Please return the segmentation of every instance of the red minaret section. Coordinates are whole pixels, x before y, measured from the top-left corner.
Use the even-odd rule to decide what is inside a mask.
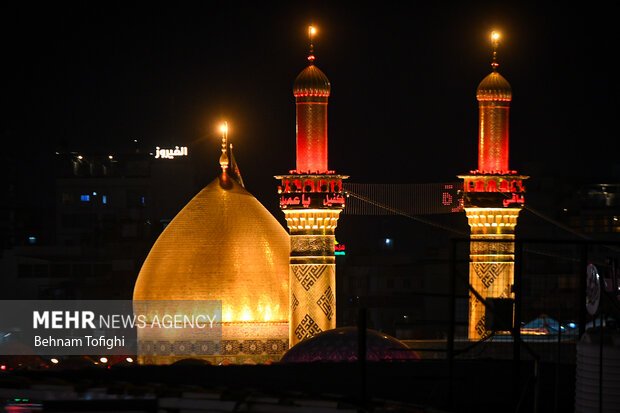
[[[327,76],[314,65],[315,57],[313,51],[313,46],[311,41],[309,59],[310,64],[297,77],[294,83],[293,91],[296,101],[296,150],[297,160],[296,167],[298,173],[324,173],[328,172],[327,153],[328,144],[327,133],[327,108],[331,87]],[[311,37],[313,28],[311,28]]]
[[[491,173],[504,174],[509,172],[509,105],[512,97],[510,87],[507,81],[494,69],[481,83],[478,89],[477,98],[479,105],[479,150],[478,171],[485,173]]]
[[[497,59],[497,43],[498,37],[493,37],[493,44],[494,48],[492,65],[493,71],[481,81],[477,89],[476,97],[479,103],[479,144],[478,167],[477,172],[485,174],[509,174],[509,108],[512,97],[512,91],[509,83],[497,70],[498,66]]]

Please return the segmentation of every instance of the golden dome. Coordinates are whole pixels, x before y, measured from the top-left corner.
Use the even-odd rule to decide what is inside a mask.
[[[510,101],[512,98],[512,91],[509,82],[501,75],[497,71],[493,71],[481,81],[478,86],[476,96],[478,101]]]
[[[222,300],[222,318],[224,322],[288,322],[289,314],[288,302],[289,256],[290,241],[288,233],[257,199],[226,174],[222,174],[203,189],[182,209],[157,239],[142,267],[135,285],[133,300]]]
[[[330,95],[331,86],[327,76],[319,69],[315,65],[311,64],[300,73],[295,80],[293,87],[293,93],[295,97],[302,96],[317,96],[326,97]]]

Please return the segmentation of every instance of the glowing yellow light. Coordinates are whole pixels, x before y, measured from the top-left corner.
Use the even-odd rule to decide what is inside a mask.
[[[53,358],[49,360],[54,364],[58,364],[59,362],[59,360],[55,358]]]
[[[309,26],[309,34],[311,35],[315,35],[316,33],[316,28],[312,26]]]
[[[227,307],[223,309],[223,315],[222,320],[225,322],[232,322],[233,320],[232,306],[225,306]]]
[[[107,363],[108,361],[109,360],[105,357],[102,357],[98,360],[102,363]]]
[[[220,126],[220,131],[223,133],[227,133],[228,129],[227,124],[225,123]]]
[[[500,33],[495,31],[493,31],[491,36],[494,41],[497,41],[500,37]]]
[[[133,363],[134,360],[132,359],[134,358],[128,357],[127,356],[126,361],[129,363]]]
[[[242,313],[240,319],[240,321],[244,321],[245,322],[249,321],[253,321],[252,313],[249,307],[247,305],[243,307]]]

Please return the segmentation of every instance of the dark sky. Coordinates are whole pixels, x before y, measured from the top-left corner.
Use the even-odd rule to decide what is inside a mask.
[[[455,180],[455,175],[477,168],[477,119],[476,84],[490,72],[490,30],[499,29],[504,37],[499,50],[500,71],[514,87],[511,115],[511,168],[534,175],[610,177],[613,163],[620,164],[618,67],[614,60],[618,49],[617,10],[611,4],[583,2],[578,9],[565,3],[536,5],[502,3],[376,2],[371,8],[355,3],[309,1],[292,5],[255,2],[208,2],[155,10],[153,3],[111,7],[89,2],[81,5],[3,6],[1,21],[2,39],[2,122],[0,129],[6,150],[15,153],[26,150],[41,157],[59,149],[116,153],[128,150],[135,138],[146,152],[156,146],[183,145],[208,147],[213,155],[204,164],[216,176],[219,145],[216,125],[225,118],[231,125],[231,136],[248,189],[260,196],[276,189],[272,176],[294,168],[295,123],[294,100],[291,90],[293,80],[306,64],[307,26],[311,21],[319,28],[316,44],[317,64],[333,83],[329,109],[330,168],[350,175],[353,182],[438,182]]]

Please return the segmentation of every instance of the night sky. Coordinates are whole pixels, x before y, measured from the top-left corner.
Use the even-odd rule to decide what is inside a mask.
[[[310,2],[290,5],[271,5],[258,2],[223,2],[155,9],[152,3],[130,6],[80,5],[2,6],[2,121],[0,127],[5,159],[19,157],[27,150],[42,168],[24,163],[23,175],[33,176],[46,172],[45,160],[58,150],[119,153],[130,151],[135,138],[143,151],[174,145],[202,148],[207,175],[214,177],[218,171],[218,123],[226,118],[230,124],[230,134],[248,189],[263,200],[275,196],[276,181],[271,177],[295,168],[295,115],[292,82],[306,64],[308,23],[313,23],[319,30],[315,43],[317,63],[333,84],[329,107],[329,167],[350,176],[353,182],[388,182],[411,183],[455,181],[455,175],[477,168],[477,104],[474,93],[480,80],[490,72],[491,45],[488,37],[493,28],[502,32],[498,70],[513,84],[510,167],[534,176],[586,176],[592,179],[612,179],[613,164],[620,164],[617,66],[614,61],[619,39],[614,6],[587,2],[572,8],[562,3],[556,5],[446,4],[437,2],[379,3],[365,9],[358,4]]]

